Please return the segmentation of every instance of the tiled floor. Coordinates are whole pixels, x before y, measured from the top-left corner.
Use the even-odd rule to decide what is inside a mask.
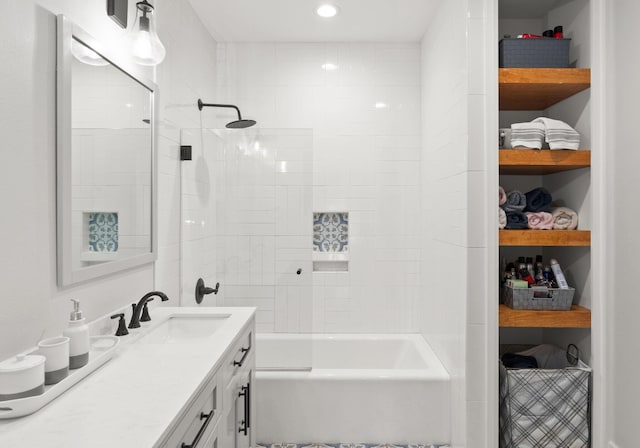
[[[358,443],[354,444],[350,443],[331,443],[327,444],[319,443],[304,444],[286,443],[274,443],[272,444],[258,444],[257,448],[447,448],[449,445],[417,444],[402,445],[388,444],[382,444]]]

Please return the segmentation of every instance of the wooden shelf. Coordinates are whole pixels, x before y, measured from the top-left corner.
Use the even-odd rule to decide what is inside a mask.
[[[590,69],[562,68],[499,68],[499,109],[504,110],[543,110],[573,95],[590,87]]]
[[[521,230],[499,230],[499,244],[503,246],[590,246],[591,232],[586,230],[540,230],[525,229]]]
[[[591,310],[577,305],[572,305],[571,311],[551,311],[521,310],[514,310],[502,304],[499,307],[499,323],[500,327],[520,327],[543,328],[591,328]]]
[[[499,152],[499,162],[500,174],[538,175],[551,174],[566,171],[591,167],[591,151],[587,150],[538,150],[516,149],[501,149]]]

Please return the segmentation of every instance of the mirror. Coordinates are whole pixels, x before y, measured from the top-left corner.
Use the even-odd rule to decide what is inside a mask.
[[[58,283],[63,286],[81,282],[154,261],[156,257],[156,190],[154,106],[157,94],[157,86],[141,77],[136,68],[121,60],[63,16],[58,16],[57,143],[57,221]]]

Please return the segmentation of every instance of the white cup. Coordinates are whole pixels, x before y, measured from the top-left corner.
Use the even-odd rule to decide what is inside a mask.
[[[58,337],[50,338],[43,340],[38,343],[39,350],[39,354],[43,355],[46,359],[45,364],[45,384],[48,385],[57,383],[69,375],[69,337],[60,336]]]

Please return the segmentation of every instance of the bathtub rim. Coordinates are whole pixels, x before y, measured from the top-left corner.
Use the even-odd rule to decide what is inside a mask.
[[[420,333],[386,334],[358,333],[257,333],[256,338],[257,347],[260,340],[292,340],[299,339],[315,341],[320,340],[346,340],[350,341],[361,340],[373,341],[380,340],[402,340],[412,342],[418,353],[428,367],[420,369],[359,369],[313,368],[309,369],[283,368],[273,369],[256,367],[256,376],[262,380],[317,380],[330,381],[335,380],[348,381],[367,380],[390,381],[401,380],[412,381],[440,381],[449,382],[451,377],[446,369],[431,347]]]

